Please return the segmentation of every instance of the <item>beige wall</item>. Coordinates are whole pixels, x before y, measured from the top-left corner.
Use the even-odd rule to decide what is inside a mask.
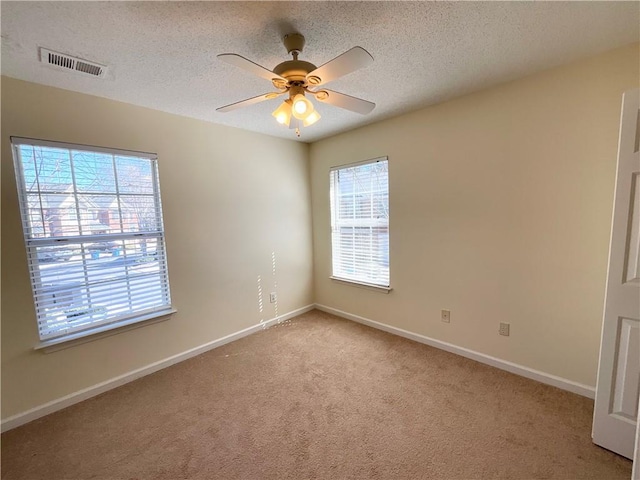
[[[259,314],[257,277],[261,274],[266,295],[277,281],[279,315],[312,303],[312,254],[308,153],[308,145],[278,139],[107,100],[2,77],[2,415],[3,419],[79,390],[177,354],[274,317],[274,305],[266,301],[264,314]],[[9,139],[11,135],[158,153],[172,300],[178,311],[170,320],[49,354],[32,350],[38,339],[18,206]],[[272,252],[276,258],[276,276],[272,271]]]
[[[623,91],[640,85],[637,44],[573,64],[561,67],[314,143],[311,147],[315,302],[591,386],[595,385],[608,254],[621,98]],[[330,281],[331,259],[328,183],[330,166],[389,155],[390,185],[390,269],[392,292],[387,295]],[[497,334],[499,321],[511,323],[511,337],[502,337]],[[451,309],[451,324],[440,322],[440,309]]]

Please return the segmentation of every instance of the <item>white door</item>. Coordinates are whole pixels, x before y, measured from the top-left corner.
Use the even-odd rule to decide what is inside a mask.
[[[640,134],[640,89],[624,93],[620,129],[614,206],[603,324],[593,427],[593,442],[628,458],[633,458],[637,421],[640,386],[640,154],[639,150]]]
[[[636,427],[635,454],[634,452],[632,475],[632,480],[640,480],[640,423],[638,423]],[[640,418],[640,407],[639,405],[638,415]],[[639,400],[640,403],[640,397]]]

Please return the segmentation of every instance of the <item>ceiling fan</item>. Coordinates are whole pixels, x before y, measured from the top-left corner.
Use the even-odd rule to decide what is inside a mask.
[[[288,97],[272,114],[279,123],[296,130],[296,134],[300,136],[300,123],[306,127],[312,125],[320,119],[320,115],[306,96],[310,93],[318,101],[362,114],[368,114],[376,106],[372,102],[320,87],[329,82],[371,64],[374,58],[363,48],[356,46],[319,67],[297,58],[303,49],[305,42],[304,36],[298,33],[285,35],[283,42],[289,54],[293,55],[293,60],[288,60],[279,64],[271,71],[237,54],[221,54],[217,57],[230,64],[244,69],[270,81],[278,91],[267,93],[217,108],[218,112],[227,112],[287,94]]]

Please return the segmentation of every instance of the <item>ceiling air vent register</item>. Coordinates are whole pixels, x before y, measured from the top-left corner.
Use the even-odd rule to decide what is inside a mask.
[[[71,71],[100,78],[104,77],[108,68],[103,65],[66,54],[54,51],[41,47],[40,50],[40,61],[45,64],[62,70]]]

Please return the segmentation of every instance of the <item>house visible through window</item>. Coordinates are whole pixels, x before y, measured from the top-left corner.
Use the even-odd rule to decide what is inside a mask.
[[[170,312],[171,308],[156,155],[66,144],[13,137],[12,141],[21,212],[40,339],[45,340],[72,338],[144,320]]]
[[[331,169],[330,176],[331,221],[332,233],[332,254],[333,278],[384,287],[389,287],[389,205],[388,182],[388,158],[381,158],[363,163],[347,165]]]

